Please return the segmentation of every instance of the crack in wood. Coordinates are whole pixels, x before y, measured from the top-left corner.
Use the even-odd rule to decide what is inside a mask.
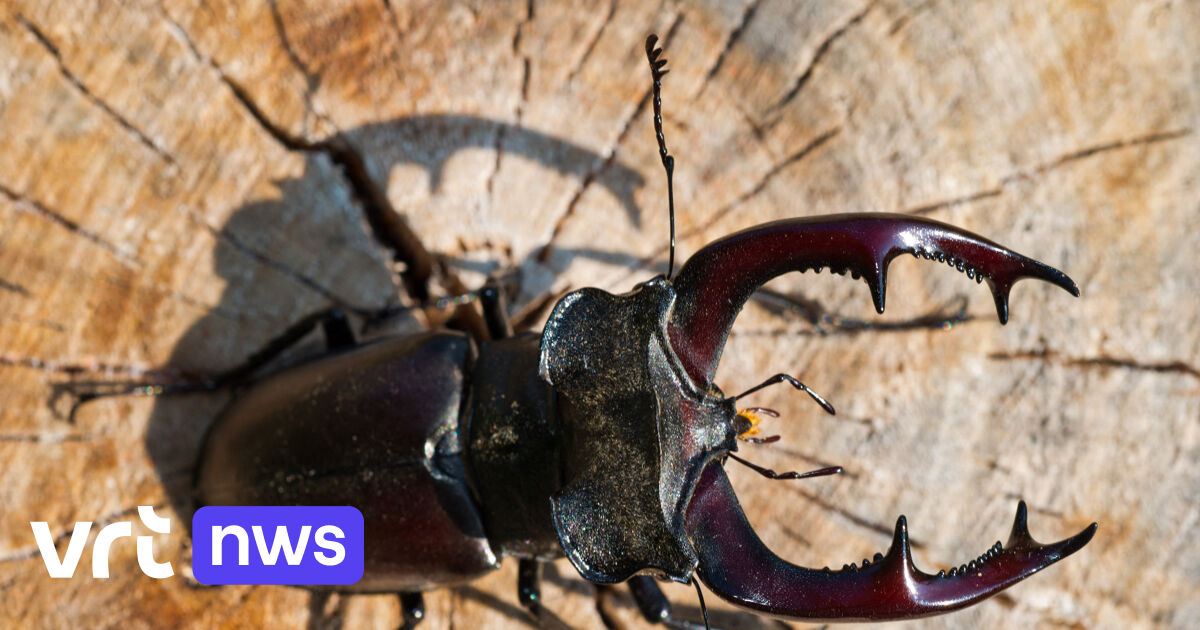
[[[1179,139],[1192,133],[1191,128],[1181,128],[1183,129],[1152,133],[1124,140],[1120,140],[1084,148],[1067,154],[1048,164],[1037,167],[1035,173],[1040,174],[1059,167],[1074,161],[1080,160],[1103,152]],[[1020,173],[1014,176],[1009,176],[1014,178],[1021,175]]]
[[[776,104],[769,108],[768,115],[777,113],[797,96],[810,79],[815,69],[835,42],[843,36],[852,28],[861,22],[876,4],[876,0],[870,0],[865,7],[855,14],[841,26],[828,35],[816,48],[808,65],[794,81],[789,89]],[[767,125],[771,128],[782,119],[781,115]]]
[[[520,56],[520,46],[523,33],[523,29],[535,19],[535,4],[534,0],[526,0],[525,6],[526,12],[524,17],[515,27],[511,45],[512,51],[516,56]]]
[[[26,318],[19,316],[0,316],[0,323],[10,323],[34,326],[51,330],[61,333],[67,332],[67,327],[47,319],[38,319]]]
[[[772,158],[777,157],[775,151],[768,144],[766,140],[766,131],[739,103],[733,103],[743,121],[749,129],[755,140]]]
[[[393,27],[398,43],[402,43],[405,38],[407,31],[401,27],[393,6],[391,0],[382,0],[385,12],[389,15],[390,21]]]
[[[1023,351],[990,353],[987,358],[995,360],[1012,361],[1022,360],[1046,362],[1067,367],[1101,369],[1120,369],[1153,373],[1185,375],[1200,380],[1200,368],[1182,360],[1170,360],[1150,362],[1128,358],[1103,355],[1091,357],[1069,357],[1050,349],[1025,350]]]
[[[92,440],[94,436],[86,434],[55,434],[0,434],[0,442],[13,442],[36,443],[54,444],[68,442],[84,442]]]
[[[804,547],[811,547],[811,541],[794,529],[782,524],[781,529],[786,535]]]
[[[1151,133],[1131,138],[1104,143],[1087,147],[1067,153],[1052,160],[1027,169],[1018,170],[1003,177],[996,186],[960,196],[905,209],[899,212],[914,215],[923,215],[989,198],[997,197],[1003,194],[1005,188],[1018,181],[1030,180],[1067,165],[1106,152],[1170,141],[1191,135],[1192,131],[1189,127],[1181,129]]]
[[[312,72],[300,58],[292,45],[279,10],[276,0],[267,0],[272,17],[273,24],[278,37],[286,55],[294,66],[305,78],[307,87],[306,98],[311,97],[312,92],[319,87],[321,80],[320,76]]]
[[[88,88],[79,77],[70,71],[63,60],[59,47],[52,42],[44,32],[22,15],[18,14],[15,18],[54,59],[62,76],[90,103],[98,108],[142,145],[171,166],[177,166],[177,162],[166,149],[152,139]]]
[[[188,376],[181,370],[169,367],[158,367],[148,364],[111,362],[94,359],[48,359],[40,357],[24,356],[8,353],[0,354],[0,366],[27,368],[49,373],[71,376],[92,373],[117,374],[136,379],[144,378],[173,379],[180,379]]]
[[[494,137],[493,147],[494,155],[493,167],[487,178],[485,188],[490,203],[492,202],[495,179],[500,170],[502,157],[504,152],[503,145],[505,134],[505,126],[501,125],[497,127]],[[468,249],[460,245],[460,249],[464,254]]]
[[[522,61],[522,79],[520,89],[520,99],[515,110],[515,127],[520,128],[529,96],[529,88],[531,69],[531,59],[529,55],[521,52],[521,46],[525,31],[535,18],[534,0],[527,0],[525,17],[518,25],[515,30],[512,43],[512,51],[514,56]]]
[[[839,125],[824,132],[812,140],[802,148],[778,162],[765,172],[754,185],[738,197],[721,208],[699,226],[682,235],[681,240],[703,232],[711,227],[735,209],[762,193],[773,179],[789,167],[801,161],[839,134],[843,128]]]
[[[569,83],[575,78],[591,55],[605,31],[614,18],[617,7],[617,0],[610,0],[608,11],[599,28],[589,40],[585,46],[582,54],[573,66],[567,77],[566,82]]]
[[[207,231],[216,239],[230,245],[235,250],[260,264],[276,271],[303,287],[312,291],[341,308],[359,315],[366,315],[374,313],[376,309],[353,304],[339,296],[330,289],[309,276],[247,245],[227,230],[222,230],[212,226],[194,213],[188,212],[193,220]]]
[[[933,0],[925,0],[908,11],[896,19],[888,29],[888,36],[894,36],[910,22],[912,18],[928,9],[929,6],[933,4]]]
[[[513,111],[514,123],[512,127],[516,130],[520,130],[527,102],[531,70],[531,60],[529,56],[521,53],[521,42],[524,30],[532,21],[535,16],[533,0],[527,0],[525,17],[519,22],[514,31],[511,47],[513,55],[522,62],[522,75],[518,102]],[[494,181],[501,168],[501,164],[504,153],[503,145],[508,127],[503,125],[499,125],[494,136],[493,148],[495,154],[493,167],[487,178],[485,189],[490,202],[493,198]]]
[[[574,214],[577,205],[586,191],[600,174],[604,172],[613,162],[615,158],[616,151],[632,127],[633,123],[644,111],[650,96],[651,92],[648,88],[630,115],[625,121],[615,141],[609,146],[602,159],[587,172],[556,222],[548,241],[542,248],[537,256],[539,262],[544,263],[548,261],[554,250],[554,242],[560,235],[570,217]]]
[[[587,172],[555,224],[549,239],[536,256],[538,261],[544,263],[549,260],[554,251],[554,243],[575,211],[579,201],[598,176],[607,170],[615,160],[617,150],[623,143],[636,121],[644,112],[650,101],[653,91],[653,86],[648,86],[632,112],[626,117],[621,126],[616,138],[607,149],[602,160]],[[669,28],[662,39],[661,46],[666,47],[684,19],[681,13],[676,13]]]
[[[401,214],[396,211],[387,196],[386,190],[375,183],[369,173],[364,155],[348,141],[339,136],[316,142],[294,136],[273,121],[251,97],[246,89],[226,73],[212,57],[201,53],[186,30],[169,15],[164,12],[163,17],[173,31],[197,60],[209,66],[258,126],[283,147],[293,151],[324,154],[337,166],[350,186],[351,192],[362,208],[375,240],[393,253],[393,258],[404,263],[406,269],[401,273],[410,296],[419,301],[427,300],[429,296],[428,283],[435,267],[435,260]]]
[[[332,127],[337,128],[328,117],[322,113],[317,111],[314,100],[315,92],[320,88],[321,78],[319,74],[313,72],[301,59],[293,47],[287,32],[279,9],[276,0],[269,0],[268,2],[276,32],[283,47],[285,53],[295,68],[303,75],[306,84],[304,95],[305,107],[308,113],[324,121]]]
[[[519,128],[522,123],[524,114],[528,103],[531,72],[531,60],[527,55],[522,58],[523,64],[523,70],[520,95],[521,93],[521,98],[516,111],[516,118],[515,125]]]
[[[49,208],[43,204],[18,193],[4,185],[0,183],[0,196],[6,197],[18,211],[24,211],[47,220],[93,243],[111,254],[123,265],[129,267],[140,267],[144,264],[136,257],[103,238],[95,232],[82,226],[77,222]]]
[[[0,279],[0,289],[12,292],[22,296],[23,297],[32,297],[30,291],[20,284]]]
[[[705,91],[709,83],[713,79],[724,63],[728,54],[758,10],[761,0],[752,0],[744,6],[738,23],[729,32],[715,61],[705,74],[700,86],[692,96],[692,100],[699,98]]]
[[[918,215],[924,215],[937,211],[971,203],[980,200],[988,198],[996,197],[1002,194],[1002,188],[998,187],[980,191],[966,195],[932,203],[900,211],[905,214]]]

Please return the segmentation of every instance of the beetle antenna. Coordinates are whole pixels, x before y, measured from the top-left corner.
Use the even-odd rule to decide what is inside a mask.
[[[706,630],[711,630],[709,623],[707,611],[702,592],[699,584],[695,577],[693,576],[690,581],[696,589],[703,618],[704,624]]]
[[[647,37],[645,48],[647,56],[651,69],[653,82],[653,94],[654,126],[662,162],[666,172],[668,191],[670,236],[669,263],[667,276],[668,281],[673,274],[675,247],[675,216],[673,194],[673,175],[674,159],[668,152],[663,131],[661,92],[661,79],[670,71],[663,67],[667,64],[667,59],[659,59],[663,49],[655,47],[658,41],[657,35],[652,34]]]
[[[833,466],[803,473],[791,472],[781,473],[777,473],[773,470],[759,466],[739,457],[733,453],[729,453],[729,457],[750,468],[767,478],[777,480],[789,480],[804,479],[839,474],[843,472],[842,466]]]
[[[731,400],[735,401],[769,386],[784,382],[791,384],[795,388],[804,391],[828,413],[832,415],[836,415],[836,411],[832,405],[822,397],[806,385],[793,377],[785,373],[779,373],[767,379],[763,382],[733,397]]]

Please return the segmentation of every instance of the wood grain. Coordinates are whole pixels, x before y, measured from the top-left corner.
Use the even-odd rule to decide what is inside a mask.
[[[160,581],[139,574],[132,541],[114,546],[111,580],[92,580],[87,557],[73,580],[47,578],[28,523],[39,519],[65,534],[76,520],[131,520],[137,504],[176,510],[200,439],[228,394],[111,398],[84,405],[69,423],[69,384],[136,380],[169,381],[214,374],[238,364],[291,322],[331,304],[359,313],[411,303],[418,256],[395,249],[399,224],[430,254],[433,297],[476,286],[491,272],[513,270],[521,288],[512,310],[527,312],[566,289],[592,285],[620,292],[666,268],[665,188],[652,134],[642,40],[651,31],[666,39],[666,138],[675,157],[680,259],[723,234],[782,217],[851,211],[903,211],[955,223],[1065,270],[1081,285],[1080,300],[1049,286],[1023,285],[1013,293],[1011,324],[999,327],[985,291],[947,267],[906,259],[894,264],[887,316],[875,318],[864,283],[828,276],[788,276],[770,285],[805,309],[754,301],[739,319],[717,378],[725,391],[738,391],[777,371],[793,372],[836,404],[840,415],[828,419],[804,397],[776,388],[753,400],[783,413],[770,427],[783,441],[747,450],[755,462],[781,470],[843,464],[849,475],[805,482],[770,482],[740,468],[730,473],[752,521],[769,545],[800,564],[838,566],[886,549],[894,516],[906,513],[923,569],[957,566],[1006,536],[1018,496],[1030,501],[1033,535],[1052,540],[1099,520],[1097,538],[1078,555],[975,609],[922,622],[928,628],[1192,628],[1200,625],[1200,281],[1200,135],[1200,7],[1170,2],[951,3],[926,0],[520,3],[195,1],[70,3],[17,1],[0,8],[0,612],[0,627],[391,628],[400,622],[394,597],[323,597],[286,587],[203,588],[182,576]],[[428,628],[529,626],[515,598],[515,562],[471,586],[427,594]],[[625,590],[597,591],[561,561],[549,569],[543,598],[570,627],[642,626]],[[189,547],[178,515],[155,549],[185,575]],[[717,626],[777,627],[709,599]],[[390,330],[414,330],[446,316],[417,310],[395,317]],[[961,306],[964,320],[948,327],[902,325],[932,313],[953,314]],[[698,616],[691,589],[667,586],[681,614]],[[283,357],[283,363],[320,351],[315,339]]]

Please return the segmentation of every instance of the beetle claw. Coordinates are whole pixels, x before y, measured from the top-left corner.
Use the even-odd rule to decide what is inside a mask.
[[[937,221],[905,215],[875,214],[851,214],[812,218],[797,218],[757,226],[709,244],[690,258],[673,281],[679,295],[669,326],[672,345],[688,372],[701,387],[711,384],[727,335],[742,305],[763,283],[783,273],[828,268],[833,272],[863,278],[868,284],[876,311],[883,312],[885,305],[887,268],[891,260],[903,253],[947,263],[977,281],[986,280],[993,295],[1000,322],[1008,322],[1008,296],[1013,284],[1023,278],[1034,278],[1050,282],[1078,297],[1079,291],[1074,282],[1061,271],[1021,255],[980,236]]]
[[[858,565],[846,565],[839,571],[809,569],[788,563],[769,551],[750,528],[721,466],[711,465],[706,468],[687,511],[687,530],[700,560],[698,575],[716,594],[737,605],[774,615],[805,620],[870,620],[903,619],[939,614],[963,608],[991,596],[1078,550],[1089,542],[1097,529],[1095,523],[1073,537],[1051,544],[1038,543],[1029,535],[1025,502],[1019,504],[1008,544],[996,543],[977,559],[933,576],[917,569],[913,562],[906,520],[902,515],[897,521],[890,550]]]

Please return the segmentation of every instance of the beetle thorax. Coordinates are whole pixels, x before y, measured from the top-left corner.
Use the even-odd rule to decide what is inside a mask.
[[[666,325],[675,299],[675,290],[667,280],[658,277],[619,297],[597,289],[582,289],[563,298],[556,307],[543,334],[539,371],[556,392],[564,437],[564,485],[551,499],[555,525],[564,551],[584,577],[595,582],[618,582],[645,571],[680,581],[688,581],[698,561],[682,527],[685,509],[705,464],[731,450],[736,442],[733,402],[694,385],[670,346]]]

